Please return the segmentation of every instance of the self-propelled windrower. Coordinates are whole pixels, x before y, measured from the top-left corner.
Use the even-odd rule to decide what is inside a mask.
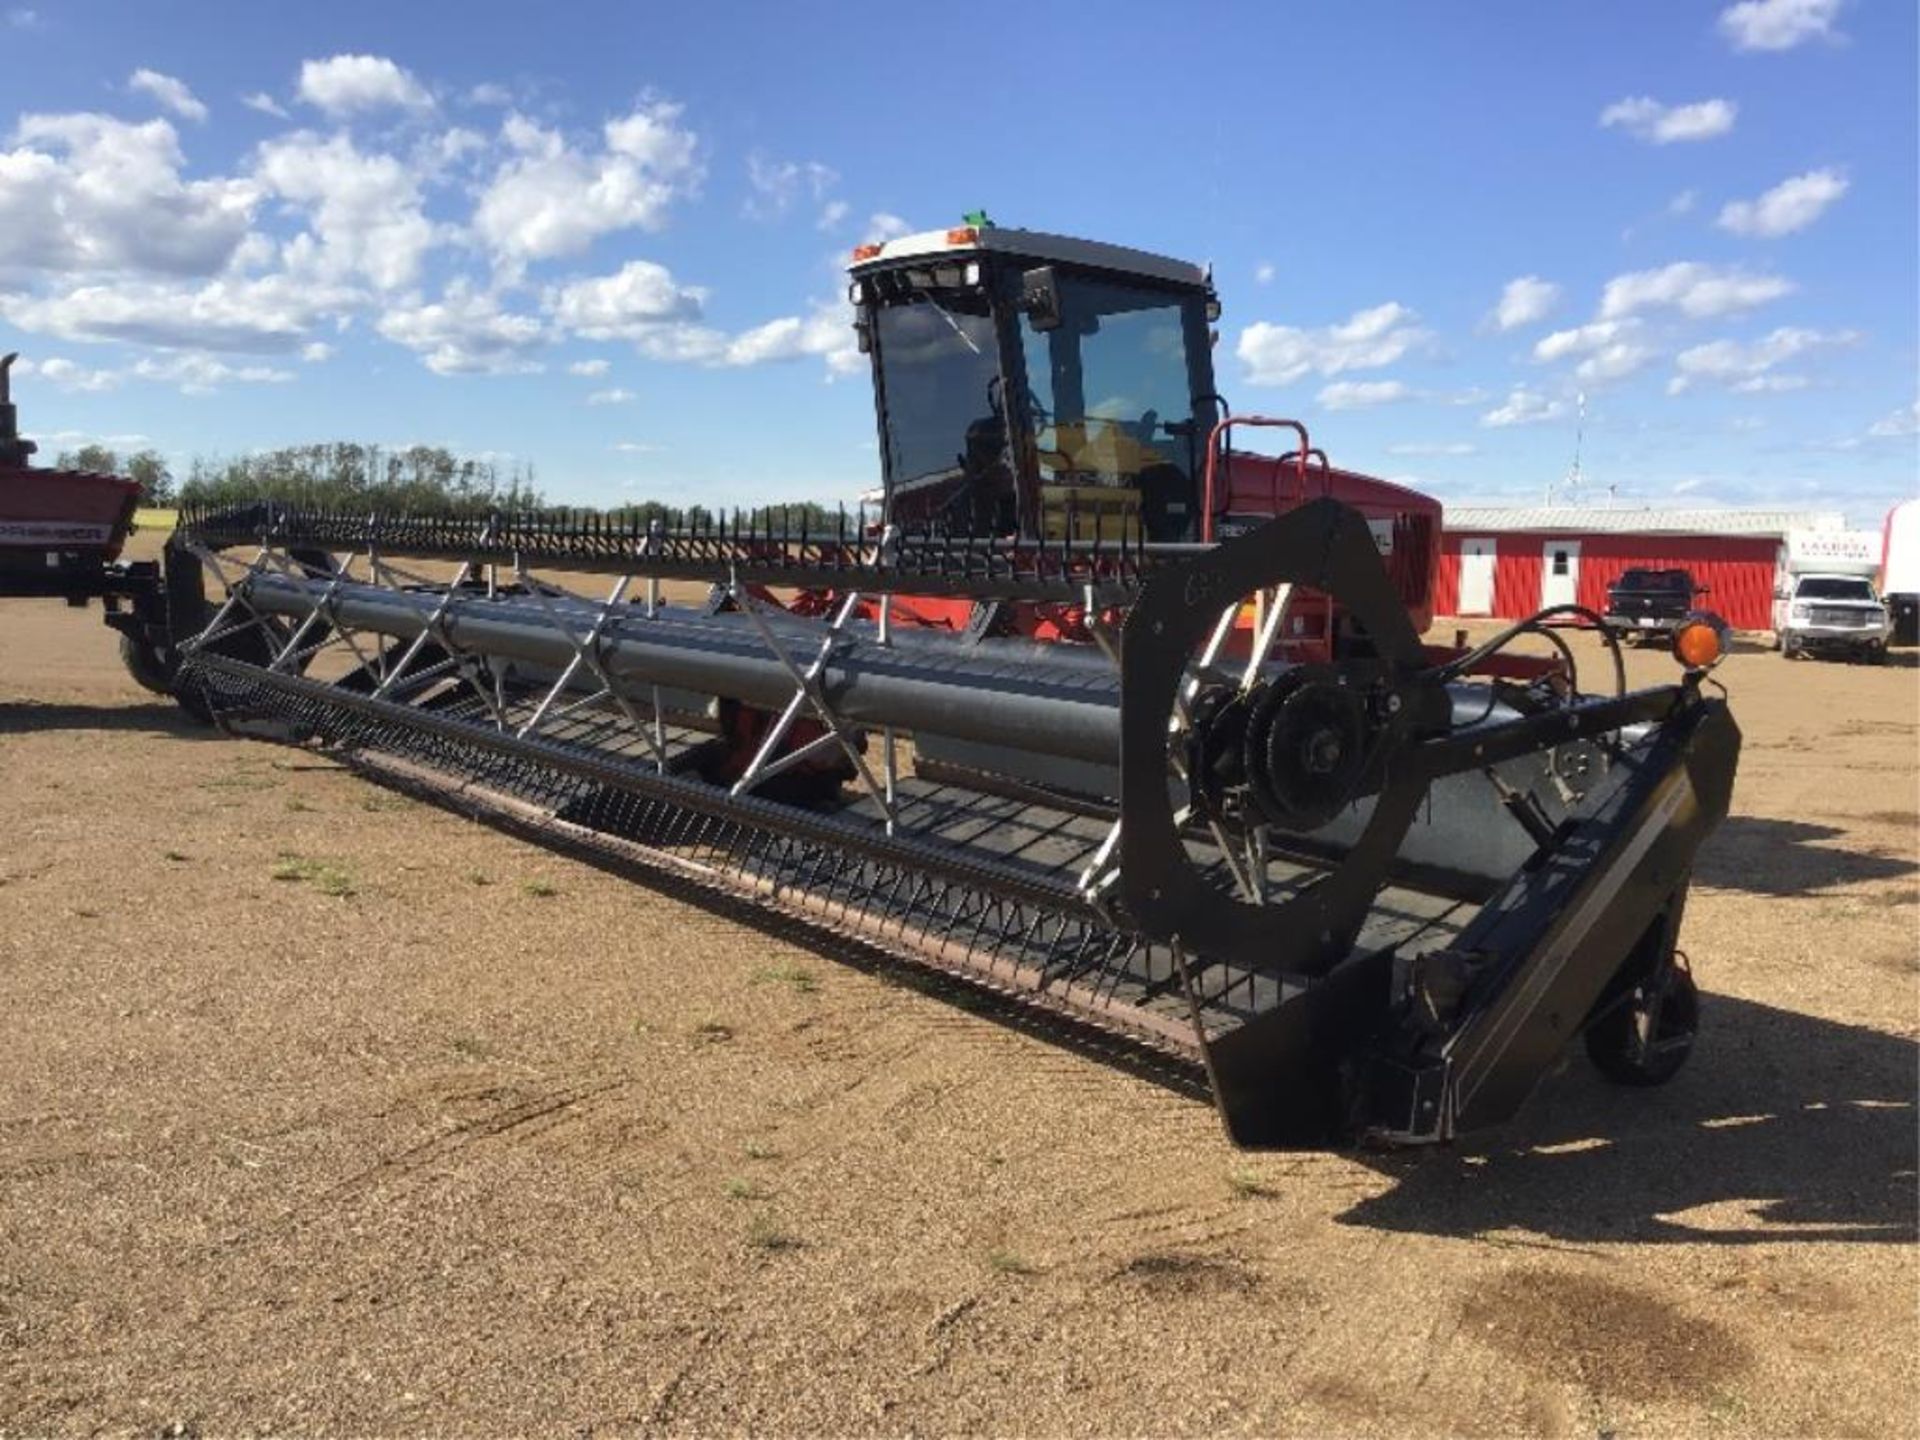
[[[234,729],[319,748],[531,835],[727,890],[1202,1068],[1234,1139],[1263,1147],[1435,1141],[1506,1118],[1576,1034],[1611,1077],[1655,1084],[1685,1060],[1698,1018],[1695,990],[1675,947],[1695,852],[1727,809],[1740,738],[1724,703],[1703,683],[1724,638],[1709,616],[1680,628],[1671,683],[1628,691],[1618,661],[1588,690],[1569,646],[1551,665],[1505,653],[1564,607],[1470,648],[1424,645],[1440,507],[1415,493],[1330,466],[1299,425],[1230,416],[1211,372],[1212,285],[1200,269],[1113,246],[974,225],[857,250],[850,299],[875,382],[884,486],[875,514],[795,526],[716,524],[688,530],[588,514],[346,515],[272,503],[185,510],[166,562],[183,700]],[[1235,427],[1280,423],[1292,439],[1279,459],[1234,449]]]

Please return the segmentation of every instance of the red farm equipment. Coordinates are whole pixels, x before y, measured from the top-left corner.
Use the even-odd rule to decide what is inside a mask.
[[[1433,1142],[1508,1118],[1575,1035],[1614,1079],[1657,1084],[1687,1058],[1698,1016],[1693,985],[1675,950],[1694,852],[1726,812],[1740,739],[1725,702],[1702,686],[1720,637],[1706,622],[1685,629],[1672,683],[1629,691],[1620,665],[1590,693],[1544,613],[1470,649],[1425,646],[1441,515],[1432,499],[1331,465],[1297,424],[1230,415],[1211,372],[1215,292],[1200,268],[1110,245],[974,224],[857,249],[849,276],[856,329],[873,370],[883,483],[877,512],[806,524],[716,522],[689,530],[580,512],[352,515],[277,501],[185,509],[166,561],[181,697],[234,731],[329,750],[368,773],[637,874],[662,871],[763,904],[1160,1054],[1204,1077],[1236,1142],[1281,1147]],[[1530,632],[1562,645],[1561,663],[1518,666],[1507,647]],[[1285,432],[1280,456],[1252,455],[1229,442],[1257,425]]]
[[[121,476],[31,466],[36,444],[21,437],[10,387],[14,354],[0,355],[0,598],[60,598],[76,608],[101,599],[109,624],[121,632],[122,656],[137,680],[159,693],[171,692],[173,658],[160,564],[120,559],[142,494],[139,483]]]

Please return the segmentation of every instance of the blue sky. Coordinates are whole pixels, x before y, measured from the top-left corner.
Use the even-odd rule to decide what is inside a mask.
[[[983,205],[1003,224],[1081,234],[1213,263],[1224,305],[1216,368],[1235,409],[1301,417],[1337,463],[1409,481],[1449,501],[1533,502],[1568,469],[1582,393],[1588,493],[1628,504],[1817,505],[1868,523],[1915,486],[1920,226],[1916,8],[1909,0],[1715,0],[1249,5],[1178,12],[1160,4],[909,7],[586,4],[126,5],[0,0],[0,341],[29,357],[16,387],[26,425],[50,450],[90,436],[185,456],[331,438],[433,443],[532,462],[551,497],[585,503],[850,497],[877,479],[868,387],[845,325],[840,264],[862,238],[947,224]]]

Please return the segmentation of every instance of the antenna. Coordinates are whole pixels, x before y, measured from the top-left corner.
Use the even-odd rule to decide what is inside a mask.
[[[1582,457],[1587,398],[1583,390],[1577,394],[1577,414],[1575,443],[1570,468],[1559,485],[1564,499],[1578,501],[1583,481]],[[1555,501],[1555,486],[1550,481],[1546,490],[1545,503],[1550,506]]]

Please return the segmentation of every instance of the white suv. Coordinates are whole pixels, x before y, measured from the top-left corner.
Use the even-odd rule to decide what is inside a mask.
[[[1887,608],[1874,592],[1871,581],[1857,576],[1812,573],[1791,576],[1775,595],[1772,618],[1778,646],[1789,659],[1805,654],[1839,652],[1878,663],[1884,661],[1892,626]]]

